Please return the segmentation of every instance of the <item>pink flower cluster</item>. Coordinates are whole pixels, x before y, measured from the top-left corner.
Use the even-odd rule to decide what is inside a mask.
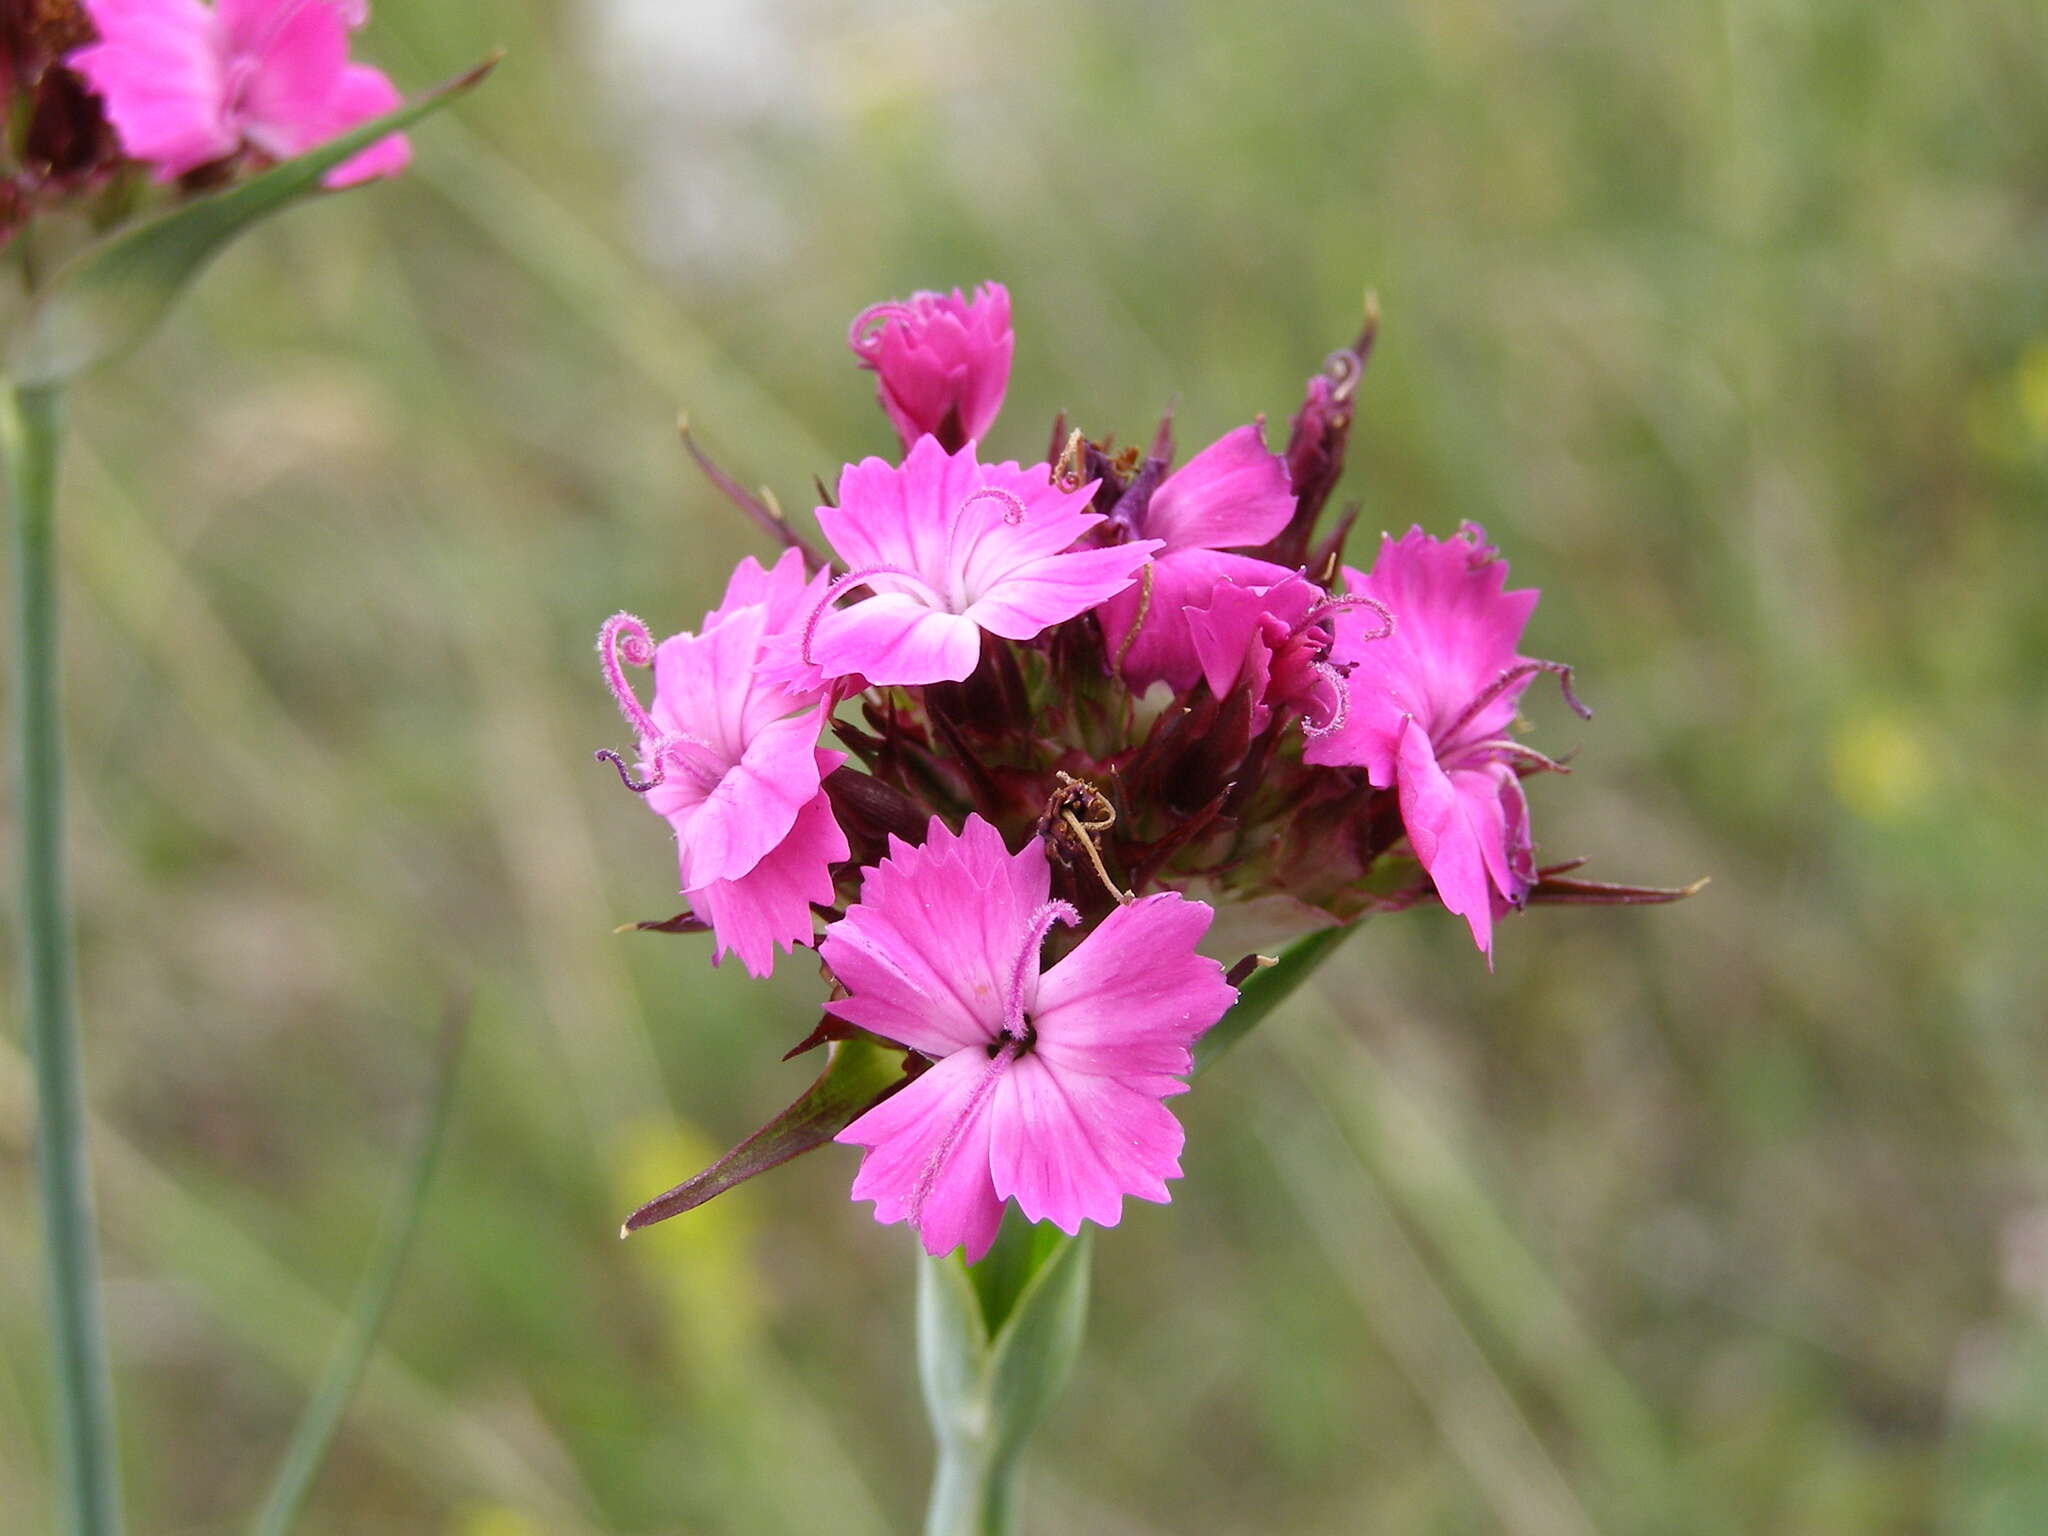
[[[699,629],[660,641],[623,613],[600,634],[601,665],[637,741],[637,771],[610,759],[674,830],[688,915],[654,927],[702,930],[757,977],[796,947],[814,945],[833,990],[817,1040],[858,1033],[904,1053],[904,1080],[837,1133],[866,1151],[853,1195],[918,1230],[928,1251],[985,1252],[1011,1199],[1029,1221],[1116,1223],[1125,1196],[1161,1201],[1178,1169],[1181,1129],[1163,1101],[1184,1090],[1194,1041],[1229,1009],[1257,945],[1432,898],[1460,917],[1490,960],[1496,921],[1550,887],[1535,863],[1523,777],[1559,766],[1514,739],[1517,705],[1537,674],[1566,670],[1520,652],[1537,593],[1506,588],[1506,566],[1478,528],[1384,537],[1369,569],[1342,562],[1347,518],[1318,546],[1315,525],[1340,471],[1369,332],[1312,379],[1284,456],[1267,450],[1259,422],[1235,428],[1176,467],[1168,426],[1141,452],[1057,428],[1044,462],[989,461],[979,444],[1004,400],[1013,348],[1008,293],[995,284],[870,308],[850,336],[906,451],[846,466],[816,521],[831,554],[813,554],[796,533],[772,568],[745,561]],[[628,666],[653,667],[651,704],[629,686]]]

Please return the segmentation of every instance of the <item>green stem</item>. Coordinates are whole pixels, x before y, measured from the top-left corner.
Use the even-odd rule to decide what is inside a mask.
[[[1014,1462],[999,1455],[989,1437],[940,1437],[923,1536],[1007,1536],[1014,1530]]]
[[[63,801],[56,575],[55,490],[62,429],[62,400],[58,386],[6,387],[0,408],[16,527],[17,692],[22,883],[21,926],[37,1104],[36,1150],[56,1378],[64,1528],[76,1536],[112,1536],[121,1529],[110,1373],[102,1325],[86,1150],[71,933],[63,857]]]

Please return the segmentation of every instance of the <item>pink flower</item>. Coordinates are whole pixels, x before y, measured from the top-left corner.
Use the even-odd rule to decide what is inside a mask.
[[[1251,731],[1263,731],[1275,709],[1302,714],[1313,737],[1342,715],[1343,681],[1327,661],[1334,638],[1334,618],[1347,607],[1298,573],[1288,572],[1265,585],[1243,585],[1231,580],[1220,581],[1200,603],[1191,602],[1182,610],[1191,646],[1212,695],[1223,700],[1240,685],[1249,688],[1252,706]]]
[[[71,53],[66,62],[100,94],[126,154],[155,165],[158,180],[169,180],[248,148],[277,161],[297,155],[400,105],[400,95],[381,71],[348,62],[348,32],[367,16],[362,0],[186,0],[83,0],[101,41]],[[340,187],[401,171],[411,158],[406,138],[393,134],[328,173],[325,185]]]
[[[640,621],[622,613],[606,623],[598,641],[605,672],[629,724],[637,730],[643,782],[628,781],[671,826],[677,838],[681,887],[696,914],[714,929],[715,960],[734,952],[754,977],[771,973],[776,945],[787,951],[813,940],[812,904],[834,900],[830,866],[851,852],[820,784],[845,756],[816,746],[827,708],[821,698],[792,693],[762,671],[771,641],[821,601],[825,577],[806,584],[799,552],[791,550],[770,570],[748,558],[734,572],[723,604],[707,616],[701,634],[678,634],[654,647]],[[623,674],[621,661],[655,668],[655,696],[651,709],[643,709]]]
[[[1470,523],[1454,537],[1437,541],[1414,527],[1398,541],[1387,535],[1370,574],[1345,569],[1348,591],[1382,605],[1394,615],[1391,632],[1370,633],[1377,614],[1340,613],[1331,661],[1347,674],[1343,718],[1310,743],[1303,756],[1312,764],[1362,766],[1375,787],[1396,786],[1408,840],[1448,910],[1466,917],[1477,946],[1491,958],[1493,921],[1521,901],[1535,878],[1526,805],[1513,764],[1519,761],[1549,762],[1508,737],[1519,698],[1540,671],[1561,674],[1569,703],[1584,713],[1569,689],[1569,669],[1521,656],[1516,649],[1540,594],[1532,589],[1505,591],[1506,564]]]
[[[1079,922],[1070,905],[1049,899],[1049,865],[1041,842],[1010,855],[992,825],[972,816],[957,837],[935,817],[921,848],[892,839],[890,855],[867,873],[859,903],[827,929],[820,953],[850,996],[826,1005],[838,1017],[931,1057],[935,1065],[840,1132],[837,1140],[867,1147],[852,1197],[874,1202],[877,1221],[910,1221],[932,1255],[965,1245],[970,1263],[988,1251],[1010,1197],[1030,1221],[1049,1220],[1071,1235],[1084,1219],[1115,1226],[1126,1195],[1164,1203],[1166,1179],[1178,1176],[1183,1132],[1162,1100],[1185,1090],[1191,1045],[1236,999],[1218,964],[1194,952],[1213,915],[1207,906],[1167,892],[1121,905],[1054,966],[1041,973],[1041,945],[1054,925]]]
[[[1111,656],[1134,689],[1163,679],[1178,693],[1192,687],[1203,671],[1183,613],[1191,605],[1206,605],[1211,590],[1224,581],[1266,588],[1289,574],[1284,567],[1223,550],[1261,545],[1286,527],[1295,507],[1285,461],[1265,449],[1260,425],[1249,424],[1227,433],[1169,476],[1152,495],[1133,532],[1161,543],[1146,578],[1104,603],[1099,614]]]
[[[877,303],[854,318],[847,341],[862,366],[876,372],[878,397],[907,451],[921,435],[933,435],[949,453],[986,435],[1004,399],[1014,348],[1007,291],[1000,283],[985,283],[967,300],[956,288],[950,295],[918,291],[906,302]]]
[[[950,455],[930,436],[919,438],[900,468],[873,457],[843,470],[838,505],[816,510],[823,534],[851,572],[834,583],[803,636],[802,657],[829,678],[859,674],[878,687],[966,680],[979,662],[982,632],[1022,642],[1103,602],[1130,583],[1157,543],[1143,540],[1110,548],[1074,550],[1076,540],[1104,519],[1087,511],[1094,485],[1066,493],[1055,488],[1046,465],[978,464],[972,443]],[[857,585],[875,594],[840,611],[829,603]]]

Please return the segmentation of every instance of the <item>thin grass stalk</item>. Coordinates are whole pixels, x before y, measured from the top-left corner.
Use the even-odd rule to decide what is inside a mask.
[[[115,1536],[121,1527],[111,1379],[103,1323],[86,1143],[73,947],[63,847],[63,757],[61,731],[55,498],[63,419],[61,389],[47,386],[5,388],[1,414],[15,522],[16,693],[21,880],[20,926],[36,1096],[36,1157],[54,1362],[62,1528],[76,1536]]]

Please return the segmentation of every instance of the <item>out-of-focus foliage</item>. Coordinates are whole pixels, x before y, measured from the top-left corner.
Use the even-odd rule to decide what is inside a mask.
[[[2048,12],[2017,0],[1906,7],[1839,1],[1100,5],[393,1],[365,49],[411,87],[510,47],[491,85],[420,134],[411,175],[295,214],[231,252],[152,346],[80,394],[65,520],[74,821],[101,1202],[137,1529],[223,1530],[251,1508],[347,1305],[451,989],[477,997],[465,1092],[404,1294],[304,1526],[310,1532],[891,1532],[912,1523],[930,1461],[911,1357],[911,1244],[845,1200],[853,1153],[827,1149],[622,1245],[619,1218],[792,1099],[814,1068],[774,1060],[816,1017],[801,962],[764,989],[707,969],[705,940],[610,931],[675,909],[669,838],[587,753],[621,739],[588,647],[606,613],[691,624],[750,540],[677,450],[676,410],[736,473],[801,511],[813,476],[891,442],[841,336],[862,304],[913,288],[1003,278],[1017,300],[1018,368],[995,448],[1035,456],[1055,407],[1134,437],[1173,399],[1185,444],[1291,405],[1375,286],[1387,320],[1364,388],[1350,483],[1369,529],[1480,520],[1545,596],[1529,647],[1576,663],[1593,723],[1532,704],[1545,750],[1580,749],[1575,776],[1534,786],[1542,853],[1597,856],[1593,875],[1714,884],[1673,910],[1542,910],[1505,925],[1491,976],[1441,913],[1377,921],[1185,1101],[1189,1178],[1099,1243],[1089,1348],[1029,1470],[1036,1529],[1105,1532],[2037,1531],[2048,1524],[2048,1040],[2044,1042],[2048,568]],[[0,1052],[0,1530],[41,1531],[47,1453],[21,1056]]]

